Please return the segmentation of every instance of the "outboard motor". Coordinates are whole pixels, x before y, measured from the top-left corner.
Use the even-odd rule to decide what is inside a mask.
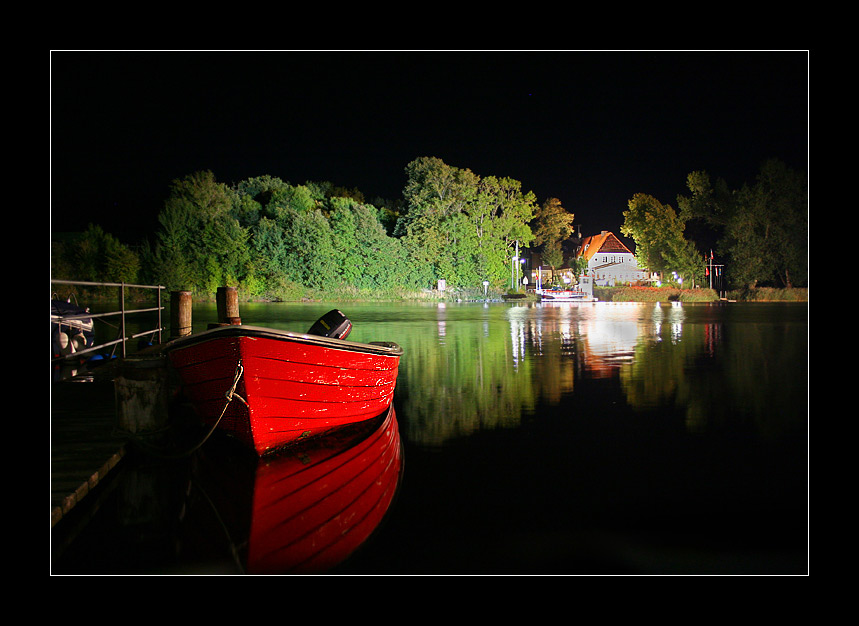
[[[309,334],[339,339],[346,339],[352,328],[352,322],[340,311],[335,309],[328,312],[315,322],[307,332]]]

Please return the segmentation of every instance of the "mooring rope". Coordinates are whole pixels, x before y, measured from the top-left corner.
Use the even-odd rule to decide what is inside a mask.
[[[243,375],[243,366],[240,359],[237,364],[232,384],[225,394],[226,402],[219,416],[204,437],[195,445],[184,452],[171,454],[161,450],[142,440],[134,433],[127,433],[134,437],[137,442],[147,448],[151,453],[168,458],[180,458],[191,455],[199,449],[210,437],[214,432],[225,414],[230,404],[234,398],[238,398],[244,405],[249,406],[246,400],[236,392],[237,387]]]
[[[236,392],[237,385],[243,374],[243,366],[241,360],[238,360],[237,366],[233,383],[230,389],[226,392],[225,396],[227,400],[227,404],[222,412],[221,417],[223,417],[223,415],[233,398],[236,397],[244,404],[249,407],[248,403]],[[218,420],[220,422],[220,416]]]

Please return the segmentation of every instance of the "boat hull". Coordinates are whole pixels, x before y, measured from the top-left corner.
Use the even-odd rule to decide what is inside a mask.
[[[395,344],[367,344],[247,326],[226,326],[172,341],[165,349],[171,364],[179,376],[183,392],[204,422],[227,431],[262,455],[304,438],[322,434],[340,426],[374,418],[384,412],[392,403],[402,350]]]
[[[78,358],[77,352],[93,347],[94,339],[93,319],[89,314],[89,310],[60,300],[51,300],[51,326],[52,358],[62,357],[68,359]]]

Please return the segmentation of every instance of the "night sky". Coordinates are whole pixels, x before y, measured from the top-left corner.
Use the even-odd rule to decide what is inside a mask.
[[[733,189],[753,180],[765,158],[778,158],[797,170],[808,170],[808,51],[746,52],[500,52],[362,52],[100,52],[52,51],[50,57],[51,231],[82,230],[91,222],[129,242],[152,233],[172,180],[200,170],[211,170],[218,181],[229,184],[254,176],[271,175],[297,185],[312,179],[361,190],[370,203],[376,196],[401,199],[407,163],[427,155],[482,176],[507,176],[520,181],[524,191],[533,191],[539,202],[555,196],[575,215],[583,235],[619,230],[629,198],[640,191],[676,208],[676,195],[687,195],[686,174],[699,169],[726,180]]]

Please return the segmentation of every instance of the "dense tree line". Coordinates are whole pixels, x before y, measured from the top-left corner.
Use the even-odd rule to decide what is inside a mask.
[[[388,202],[367,203],[359,191],[338,188],[327,182],[295,185],[272,176],[255,177],[230,186],[217,181],[212,172],[198,172],[172,182],[167,201],[159,214],[156,237],[137,252],[138,267],[123,273],[107,272],[107,267],[84,267],[75,248],[91,234],[55,251],[52,260],[55,278],[63,271],[81,280],[141,281],[162,284],[169,289],[189,290],[198,295],[212,294],[222,285],[238,286],[245,298],[295,299],[308,290],[402,293],[435,286],[441,278],[453,289],[480,289],[484,279],[495,289],[502,289],[509,278],[510,259],[517,240],[522,248],[533,239],[531,225],[536,209],[534,194],[522,192],[520,182],[509,178],[481,177],[467,169],[453,167],[436,158],[423,157],[408,164],[403,201],[396,206]]]
[[[53,241],[52,272],[53,278],[166,285],[169,290],[189,290],[199,297],[214,294],[219,286],[237,286],[248,299],[297,299],[309,291],[366,293],[394,295],[433,287],[443,278],[450,288],[481,291],[484,280],[496,291],[508,287],[515,246],[541,250],[544,265],[562,266],[561,243],[572,235],[574,216],[554,197],[538,205],[533,193],[523,191],[519,180],[478,175],[470,170],[451,166],[434,157],[421,157],[407,164],[403,200],[395,204],[381,199],[369,204],[359,190],[339,188],[328,182],[293,184],[272,176],[260,176],[229,185],[217,181],[212,172],[197,172],[172,182],[168,199],[160,212],[154,239],[133,250],[93,225],[73,241]],[[747,285],[774,283],[800,285],[807,281],[807,191],[804,178],[775,161],[765,165],[756,183],[731,192],[722,180],[711,185],[708,174],[694,171],[687,180],[692,197],[678,197],[679,212],[642,193],[630,199],[621,233],[634,238],[639,264],[654,270],[674,270],[702,281],[704,245],[689,238],[690,224],[701,225],[718,237],[718,251],[730,260],[733,278]]]

